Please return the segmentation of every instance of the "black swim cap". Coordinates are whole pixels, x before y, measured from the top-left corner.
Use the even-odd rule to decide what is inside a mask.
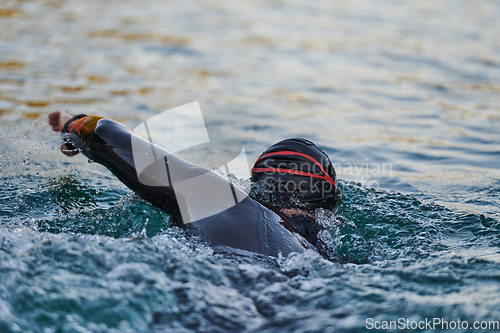
[[[262,181],[270,187],[274,188],[274,191],[284,191],[291,193],[299,194],[301,200],[307,210],[312,210],[322,207],[331,210],[342,200],[339,188],[337,184],[337,178],[335,170],[327,155],[318,147],[310,141],[302,138],[294,138],[281,141],[268,148],[259,158],[254,165],[252,171],[252,182]]]

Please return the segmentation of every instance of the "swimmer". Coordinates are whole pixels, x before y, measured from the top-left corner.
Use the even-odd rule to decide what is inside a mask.
[[[326,257],[326,247],[317,235],[324,228],[316,222],[315,210],[321,207],[332,211],[342,199],[334,168],[327,155],[311,141],[297,138],[280,141],[263,152],[252,168],[253,187],[249,196],[225,178],[210,170],[190,163],[138,136],[125,126],[115,121],[97,116],[73,115],[65,111],[55,111],[49,115],[49,123],[54,131],[62,133],[61,152],[72,157],[80,152],[88,158],[108,168],[115,176],[140,197],[167,212],[178,226],[189,228],[201,235],[213,248],[228,247],[276,257],[280,254],[286,256],[293,252],[302,252],[306,249],[314,249]],[[153,146],[153,155],[145,153],[144,158],[148,158],[152,155],[160,156],[141,172],[136,169],[132,145],[143,147],[145,152]]]

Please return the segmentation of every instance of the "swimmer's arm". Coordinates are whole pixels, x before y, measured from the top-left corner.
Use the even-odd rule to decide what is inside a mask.
[[[225,178],[208,169],[192,164],[185,160],[135,134],[127,127],[117,122],[97,116],[85,116],[70,122],[67,127],[69,134],[69,141],[86,156],[90,159],[105,166],[128,187],[134,191],[140,196],[173,215],[170,210],[174,205],[185,224],[206,217],[207,212],[222,211],[243,200],[247,197],[246,193],[233,185]],[[174,191],[173,183],[177,184]]]
[[[122,182],[142,198],[172,215],[176,223],[181,225],[182,221],[175,193],[173,188],[164,186],[149,186],[138,180],[133,158],[131,142],[132,134],[137,138],[129,128],[115,121],[97,116],[90,116],[82,115],[74,116],[62,113],[57,114],[53,113],[49,117],[49,123],[53,129],[62,131],[63,139],[61,150],[67,155],[71,156],[80,152],[92,161],[101,164],[107,168]],[[61,123],[66,120],[65,124]]]

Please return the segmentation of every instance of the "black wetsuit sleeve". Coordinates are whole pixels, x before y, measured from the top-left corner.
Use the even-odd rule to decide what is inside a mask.
[[[129,128],[115,121],[95,116],[89,116],[78,120],[75,128],[70,128],[70,138],[74,145],[89,159],[102,165],[109,169],[116,177],[139,196],[168,213],[172,216],[176,224],[182,225],[182,219],[180,214],[174,189],[167,186],[148,186],[139,180],[134,163],[131,140],[133,133]]]
[[[304,247],[298,240],[295,234],[281,225],[282,220],[276,213],[249,197],[240,189],[235,187],[225,178],[212,171],[190,163],[138,136],[125,126],[117,122],[100,117],[90,116],[73,121],[68,127],[71,142],[88,158],[106,167],[128,187],[141,197],[170,214],[178,225],[190,225],[197,229],[212,246],[226,246],[268,255],[275,256],[304,251]]]

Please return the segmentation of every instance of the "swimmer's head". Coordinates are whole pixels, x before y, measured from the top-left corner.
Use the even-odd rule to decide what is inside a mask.
[[[291,206],[313,211],[317,208],[322,208],[334,210],[337,204],[342,200],[335,170],[327,155],[311,141],[299,138],[294,138],[281,141],[268,148],[259,158],[254,165],[252,171],[252,182],[263,182],[268,190],[279,196],[280,194],[298,197],[298,204],[290,203]]]

